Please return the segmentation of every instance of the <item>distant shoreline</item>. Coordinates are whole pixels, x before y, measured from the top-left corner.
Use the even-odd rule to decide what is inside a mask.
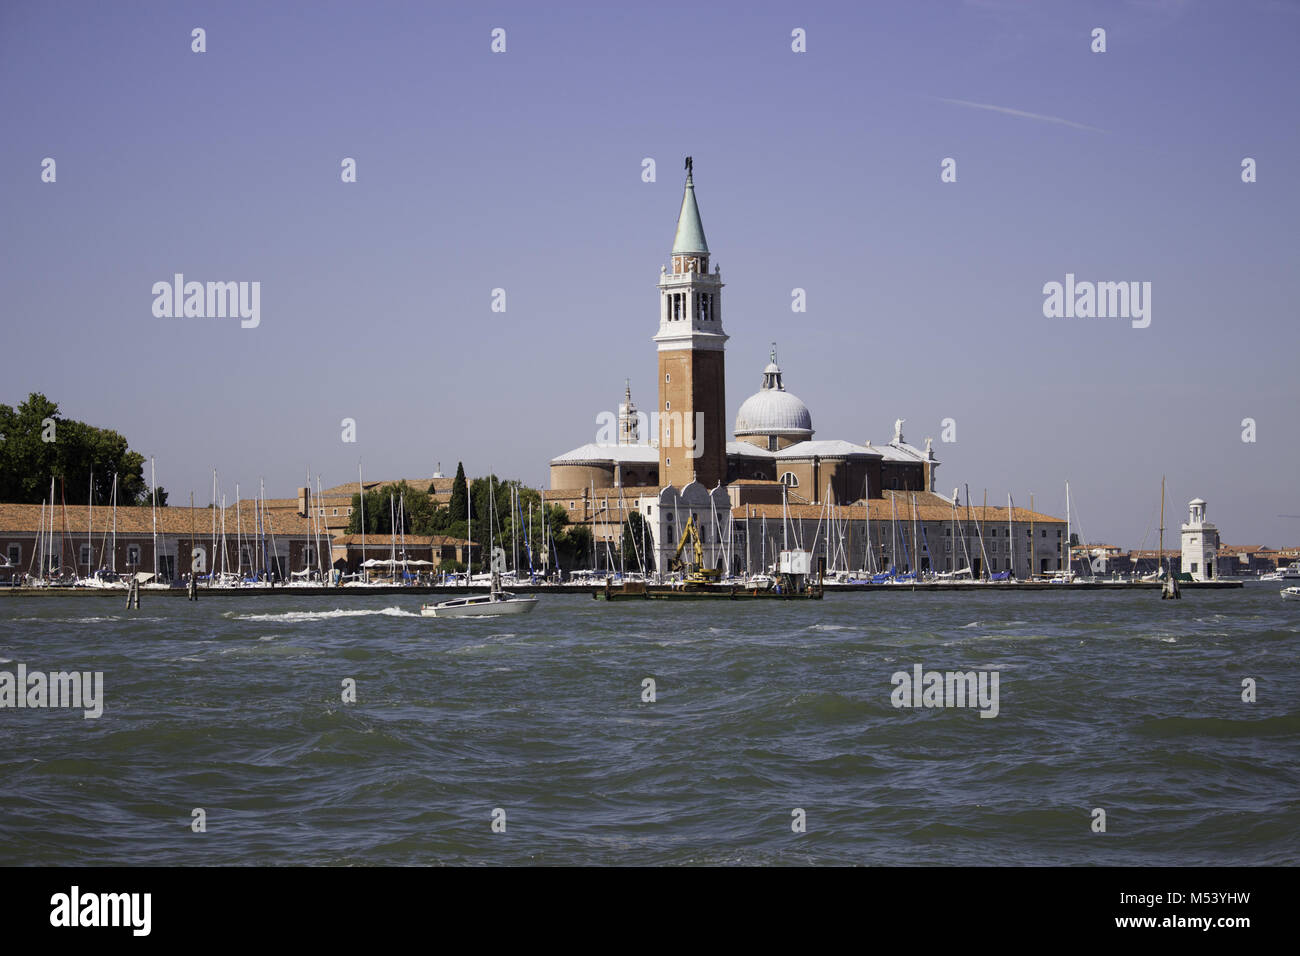
[[[1064,584],[1009,582],[984,583],[974,582],[946,583],[825,585],[826,593],[925,591],[930,592],[972,591],[989,592],[1013,591],[1043,593],[1113,591],[1160,590],[1160,582],[1142,582],[1134,583],[1099,581]],[[357,597],[369,595],[403,595],[465,594],[489,591],[487,585],[468,586],[402,586],[353,588],[287,587],[265,588],[199,588],[200,598],[255,597],[283,595],[334,597]],[[65,595],[125,598],[125,590],[86,588],[0,588],[0,594],[15,597]],[[585,583],[556,585],[512,585],[506,589],[518,593],[589,595],[604,588],[602,584]],[[1243,588],[1245,581],[1218,580],[1203,582],[1180,582],[1181,590],[1210,590]],[[147,601],[152,597],[184,597],[189,593],[185,587],[141,590],[142,600]],[[733,589],[721,584],[710,589],[724,596]]]

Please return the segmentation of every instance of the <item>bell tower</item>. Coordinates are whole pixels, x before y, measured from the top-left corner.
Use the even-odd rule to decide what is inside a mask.
[[[692,158],[687,156],[685,189],[671,254],[671,272],[661,267],[659,332],[654,338],[658,349],[659,394],[657,439],[659,446],[660,482],[681,489],[693,479],[710,489],[726,479],[725,346],[728,337],[722,329],[720,269],[709,272],[710,256],[694,192]]]

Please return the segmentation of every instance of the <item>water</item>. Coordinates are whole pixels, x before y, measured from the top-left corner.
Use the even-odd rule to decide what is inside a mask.
[[[118,596],[0,598],[0,669],[104,671],[104,716],[86,721],[79,710],[0,710],[0,864],[1054,864],[1295,864],[1300,830],[1300,604],[1280,601],[1277,586],[1249,585],[1244,590],[1187,592],[1181,602],[1160,602],[1156,593],[832,594],[823,602],[615,603],[552,594],[531,616],[454,621],[418,617],[419,597],[211,597],[197,603],[145,593],[143,610],[126,613]],[[989,720],[973,709],[894,709],[890,676],[917,663],[934,670],[996,669],[1000,676],[1000,714]],[[1241,680],[1258,681],[1258,703],[1241,702]],[[1092,809],[1105,809],[1107,833],[1091,833]],[[207,833],[191,832],[192,809],[206,810]],[[791,832],[793,809],[806,810],[807,833]],[[345,678],[356,680],[357,703],[341,702]],[[491,832],[493,809],[505,810],[506,832]],[[646,677],[656,680],[657,701],[641,702]]]

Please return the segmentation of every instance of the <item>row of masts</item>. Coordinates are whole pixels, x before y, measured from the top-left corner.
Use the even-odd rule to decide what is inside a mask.
[[[971,497],[966,487],[966,524],[961,522],[956,491],[951,502],[951,565],[965,561],[965,567],[938,573],[914,493],[910,495],[911,549],[905,516],[900,529],[897,494],[890,494],[889,548],[879,541],[879,561],[872,545],[869,488],[864,481],[863,526],[866,535],[863,572],[894,577],[917,574],[923,552],[931,574],[973,576],[974,556],[980,556],[981,577],[988,577],[991,564],[985,539],[985,522],[971,514]],[[259,493],[253,500],[253,526],[245,536],[240,485],[235,484],[235,579],[243,580],[246,573],[259,578],[283,575],[271,516],[266,507],[264,480],[259,482]],[[819,547],[828,572],[847,571],[853,551],[853,505],[835,506],[830,484],[808,551],[817,554]],[[517,486],[510,486],[511,565],[517,577],[521,570],[518,530],[524,529],[523,554],[532,578],[539,562],[545,574],[559,567],[559,557],[542,499],[540,563],[533,549],[533,502],[525,515]],[[231,577],[226,499],[219,489],[219,475],[213,470],[209,565],[196,567],[192,574],[206,574],[209,580]],[[651,550],[644,519],[639,536],[625,534],[629,508],[620,486],[618,493],[619,530],[617,559],[608,536],[602,541],[607,571],[627,574],[627,541],[631,542],[634,563],[643,575],[648,573]],[[50,498],[42,503],[39,549],[33,557],[42,577],[66,566],[62,559],[68,537],[66,504],[56,563],[55,559],[55,479],[51,479]],[[324,522],[320,476],[316,478],[314,494],[308,473],[306,507],[313,544],[311,559],[301,572],[327,580],[326,550],[329,534]],[[407,521],[404,496],[390,496],[390,568],[409,576],[405,533]],[[731,577],[736,523],[728,509],[722,522],[711,498],[712,548],[727,577]],[[103,530],[98,566],[111,574],[117,574],[117,474],[113,475],[110,527]],[[494,511],[496,491],[493,475],[488,476],[489,515],[482,560],[487,568],[499,529]],[[789,550],[792,525],[797,548],[803,549],[802,522],[790,522],[787,486],[782,485],[782,550]],[[155,461],[149,460],[154,576],[160,575]],[[1066,536],[1061,546],[1065,578],[1072,577],[1072,513],[1068,481],[1066,485]],[[368,580],[366,537],[367,514],[365,488],[359,463],[358,480],[363,576]],[[93,514],[94,477],[91,473],[85,566],[88,577],[95,575]],[[1007,566],[1012,570],[1016,565],[1015,506],[1010,492],[1007,497]],[[764,516],[761,521],[759,569],[769,571],[768,546],[776,550]],[[1033,577],[1034,510],[1031,494],[1029,520],[1029,573]],[[611,510],[609,495],[598,511],[593,481],[591,527],[598,516]],[[1160,575],[1164,579],[1163,536],[1164,483],[1162,478],[1160,538]],[[468,536],[473,543],[473,496],[467,496]],[[591,560],[594,569],[599,563],[593,534]],[[191,555],[198,557],[191,516]],[[78,573],[81,560],[70,565]],[[987,515],[987,490],[982,511]],[[897,568],[901,551],[903,572]]]
[[[65,563],[64,556],[69,547],[75,548],[68,530],[66,498],[62,493],[63,526],[56,551],[54,539],[56,532],[55,477],[51,478],[50,497],[43,500],[37,546],[29,570],[38,580],[46,580],[57,571],[62,577],[69,568],[73,577],[79,576],[84,562],[86,578],[93,578],[102,572],[117,576],[117,535],[118,475],[113,476],[110,503],[111,517],[109,527],[103,530],[97,561],[94,546],[94,476],[91,472],[87,508],[87,535],[84,561],[73,554],[73,561]],[[272,519],[266,505],[264,480],[259,482],[259,495],[254,500],[253,526],[246,538],[242,522],[243,504],[239,484],[235,485],[236,543],[235,577],[242,579],[245,573],[262,576],[278,573],[279,562]],[[191,574],[231,576],[226,520],[226,500],[224,494],[220,497],[220,520],[217,515],[218,475],[214,468],[211,538],[210,546],[211,564],[195,568]],[[150,499],[153,578],[161,573],[160,559],[174,556],[160,554],[158,543],[158,509],[155,460],[150,458]],[[314,507],[311,511],[314,548],[319,573],[324,576],[320,541],[323,529]],[[190,537],[192,558],[197,556],[193,516],[194,504],[191,494],[191,522]],[[127,568],[136,574],[140,569],[133,562]]]

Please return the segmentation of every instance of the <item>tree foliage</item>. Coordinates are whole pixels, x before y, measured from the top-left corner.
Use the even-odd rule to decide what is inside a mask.
[[[435,509],[433,499],[427,492],[413,487],[403,481],[367,491],[365,495],[365,523],[364,530],[367,535],[390,536],[396,526],[398,534],[424,535],[438,533],[427,530]],[[360,498],[360,493],[351,495],[352,510],[346,530],[349,534],[358,534],[362,532]]]
[[[56,479],[55,500],[69,504],[111,504],[114,477],[116,473],[119,505],[148,505],[152,499],[144,473],[145,458],[129,449],[127,441],[119,432],[60,417],[58,405],[40,393],[32,393],[16,409],[0,403],[0,501],[19,503],[39,503],[48,497],[51,476]],[[167,492],[158,488],[159,505],[166,503]]]
[[[467,509],[468,491],[463,463],[458,461],[457,471],[453,483],[449,508],[449,516],[451,521],[464,521],[467,517]]]

